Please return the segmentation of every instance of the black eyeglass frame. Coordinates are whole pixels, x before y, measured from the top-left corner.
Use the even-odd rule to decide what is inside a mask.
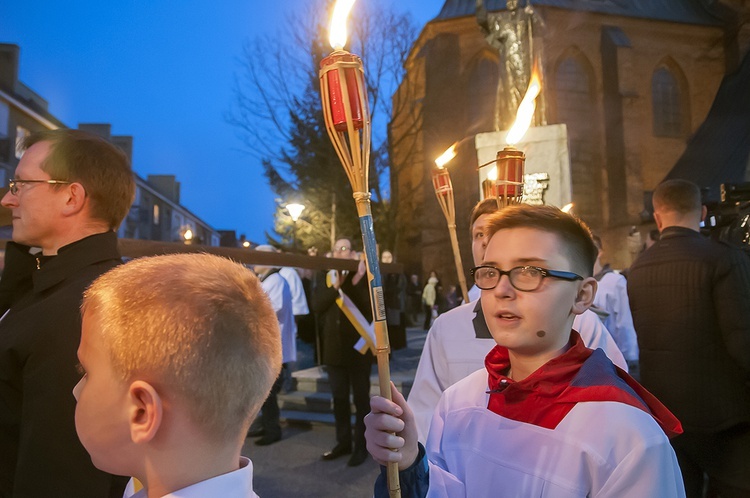
[[[542,284],[545,278],[554,278],[569,281],[583,280],[584,277],[572,272],[557,270],[553,270],[535,266],[526,265],[514,267],[509,270],[505,271],[491,265],[481,265],[471,269],[470,272],[477,287],[483,290],[490,290],[495,288],[499,283],[503,275],[508,275],[512,287],[523,292],[532,292],[538,289]],[[530,289],[520,288],[514,283],[513,272],[520,270],[526,270],[531,269],[538,271],[542,275],[536,287]],[[477,281],[475,276],[475,272],[483,268],[489,268],[498,272],[497,282],[492,287],[481,287]]]
[[[59,184],[69,184],[74,183],[69,181],[55,180],[29,180],[13,179],[9,179],[8,182],[9,190],[12,195],[17,195],[19,191],[19,184],[32,183],[44,183],[52,185]]]

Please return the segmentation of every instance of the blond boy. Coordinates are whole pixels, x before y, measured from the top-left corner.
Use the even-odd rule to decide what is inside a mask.
[[[277,318],[257,278],[247,269],[224,258],[202,254],[180,254],[138,259],[114,269],[97,279],[84,294],[82,334],[78,355],[84,376],[74,391],[77,400],[75,429],[96,467],[114,474],[134,476],[145,486],[135,497],[160,497],[179,491],[179,496],[255,497],[252,487],[252,462],[239,454],[251,421],[255,417],[281,367],[281,349]]]

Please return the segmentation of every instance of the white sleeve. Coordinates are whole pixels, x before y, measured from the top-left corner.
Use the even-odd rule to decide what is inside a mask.
[[[445,397],[441,397],[434,412],[429,433],[429,443],[425,444],[426,454],[428,459],[429,477],[429,487],[427,495],[428,498],[445,498],[466,497],[466,492],[465,484],[454,475],[447,470],[447,464],[443,458],[440,450],[443,436],[445,416],[447,410],[445,401]]]
[[[274,310],[278,315],[284,304],[283,294],[284,286],[284,280],[282,276],[278,274],[275,275],[271,274],[261,284],[264,291],[268,296]]]
[[[616,365],[627,372],[628,370],[627,364],[622,353],[609,332],[595,313],[590,310],[586,310],[583,314],[576,316],[572,326],[580,335],[587,348],[594,349],[602,349],[610,360]]]
[[[614,311],[613,323],[616,330],[617,343],[625,358],[629,360],[638,360],[639,356],[639,352],[636,333],[631,314],[627,292],[627,281],[623,276],[618,277],[614,290],[614,301],[611,306]]]
[[[591,496],[599,498],[685,498],[685,491],[679,465],[671,445],[666,437],[662,433],[661,437],[653,437],[648,440],[632,443],[632,449],[610,474],[599,490],[594,489]]]
[[[447,357],[442,339],[443,324],[445,320],[438,317],[427,335],[415,376],[407,401],[414,414],[417,425],[419,441],[425,443],[434,411],[442,394],[450,385],[447,377],[448,373]]]
[[[302,281],[297,271],[293,268],[285,267],[280,272],[289,285],[292,298],[293,315],[304,315],[309,314],[308,304],[305,296]]]

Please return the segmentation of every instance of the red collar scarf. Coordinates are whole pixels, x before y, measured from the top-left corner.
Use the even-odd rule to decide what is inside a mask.
[[[577,331],[572,331],[568,351],[547,362],[524,380],[516,382],[506,376],[510,365],[507,347],[495,346],[486,357],[485,365],[489,375],[488,382],[490,390],[488,409],[504,417],[550,429],[554,429],[578,402],[602,401],[615,401],[633,406],[651,414],[670,439],[682,433],[681,423],[662,403],[629,375],[610,361],[601,349],[593,350],[585,347]]]

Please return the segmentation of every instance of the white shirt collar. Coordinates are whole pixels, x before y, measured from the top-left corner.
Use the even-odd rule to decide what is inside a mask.
[[[211,478],[191,485],[163,496],[162,498],[199,498],[212,497],[233,498],[257,498],[252,486],[253,478],[253,463],[246,457],[240,456],[240,469]],[[123,498],[147,498],[146,490],[142,489],[133,495],[132,478],[127,487]]]

